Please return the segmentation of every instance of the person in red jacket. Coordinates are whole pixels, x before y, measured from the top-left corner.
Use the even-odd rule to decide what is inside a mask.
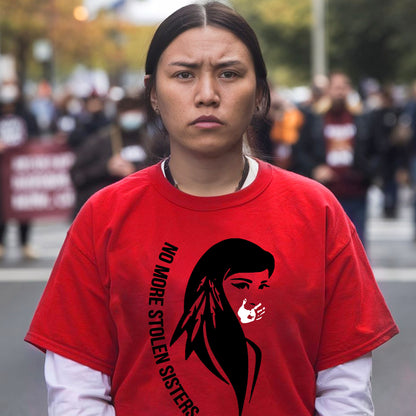
[[[91,414],[124,416],[167,415],[293,416],[373,414],[370,390],[371,352],[399,332],[379,290],[354,227],[331,192],[319,183],[253,158],[245,149],[244,137],[253,117],[267,114],[270,101],[266,69],[255,34],[245,20],[229,7],[217,2],[184,6],[165,20],[156,32],[148,50],[145,81],[150,117],[162,124],[170,142],[170,157],[99,191],[87,201],[72,225],[25,339],[46,352],[45,372],[50,415]]]

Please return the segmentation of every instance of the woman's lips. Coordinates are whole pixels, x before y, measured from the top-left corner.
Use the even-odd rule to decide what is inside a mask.
[[[199,117],[190,123],[193,125],[200,128],[214,128],[223,125],[223,123],[216,117],[211,115],[205,116],[205,115]]]

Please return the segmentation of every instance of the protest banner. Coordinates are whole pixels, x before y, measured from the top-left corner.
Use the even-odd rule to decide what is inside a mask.
[[[69,170],[74,160],[74,155],[65,144],[49,141],[40,141],[34,140],[23,145],[10,148],[0,155],[1,185],[1,215],[4,220],[14,219],[22,221],[45,217],[69,217],[73,207],[75,196],[70,177]]]

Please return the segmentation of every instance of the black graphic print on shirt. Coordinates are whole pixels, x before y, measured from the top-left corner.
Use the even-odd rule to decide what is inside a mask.
[[[184,311],[170,341],[171,346],[186,332],[185,360],[194,352],[208,370],[217,377],[232,387],[236,396],[240,416],[246,402],[251,399],[259,372],[261,363],[261,350],[255,343],[245,337],[242,325],[251,324],[263,318],[266,310],[257,297],[265,288],[269,287],[269,280],[274,270],[275,262],[272,255],[255,244],[243,239],[226,239],[212,246],[197,263],[192,272],[187,285],[184,302]],[[255,363],[249,363],[249,356],[255,356]],[[254,372],[248,371],[254,365]],[[250,348],[255,354],[249,354]]]

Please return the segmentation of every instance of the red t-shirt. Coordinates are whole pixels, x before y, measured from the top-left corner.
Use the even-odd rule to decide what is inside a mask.
[[[309,416],[314,414],[316,372],[352,360],[376,348],[398,332],[375,281],[362,246],[351,223],[330,191],[313,181],[262,162],[255,182],[243,190],[220,197],[196,197],[183,193],[168,183],[157,165],[141,171],[95,194],[84,207],[72,225],[25,340],[42,349],[46,349],[110,375],[112,379],[112,395],[117,416],[172,415],[242,415]]]

